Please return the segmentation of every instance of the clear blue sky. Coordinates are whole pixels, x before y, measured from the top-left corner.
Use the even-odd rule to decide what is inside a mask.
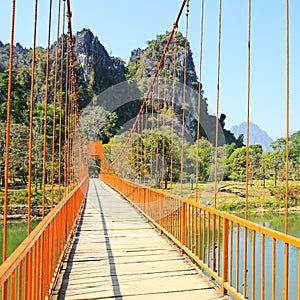
[[[252,70],[251,83],[251,121],[256,123],[274,139],[285,135],[285,4],[285,0],[252,0],[252,43],[251,66]],[[127,1],[119,0],[102,1],[98,0],[88,0],[84,1],[72,0],[73,20],[73,29],[75,33],[83,28],[90,28],[106,48],[108,52],[123,59],[128,62],[132,50],[139,47],[145,47],[145,41],[152,39],[157,35],[171,29],[182,1],[178,0]],[[247,78],[247,0],[232,0],[223,2],[222,45],[221,52],[220,113],[227,114],[226,125],[227,129],[246,120]],[[202,80],[206,96],[212,111],[215,110],[217,72],[217,60],[218,14],[219,0],[206,0],[204,38],[203,69],[203,76]],[[290,131],[299,130],[298,114],[300,107],[300,0],[290,0]],[[17,0],[16,41],[27,47],[32,46],[33,0]],[[191,45],[197,69],[199,68],[199,35],[201,7],[201,0],[190,0],[190,24],[189,33]],[[10,12],[11,1],[1,0],[0,39],[4,42],[9,42]],[[47,38],[48,1],[44,0],[40,2],[39,11],[38,41],[39,45],[45,46]],[[184,33],[184,17],[179,29]],[[54,31],[51,38],[55,39]]]

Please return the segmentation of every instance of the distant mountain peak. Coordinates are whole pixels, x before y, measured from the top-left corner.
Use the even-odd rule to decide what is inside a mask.
[[[263,151],[273,151],[271,144],[274,140],[269,136],[267,132],[261,129],[257,124],[250,122],[250,130],[249,141],[250,145],[257,144],[258,144],[262,145]],[[235,125],[231,127],[230,131],[237,137],[242,134],[244,135],[244,143],[246,143],[246,135],[247,123],[243,122],[238,125]]]

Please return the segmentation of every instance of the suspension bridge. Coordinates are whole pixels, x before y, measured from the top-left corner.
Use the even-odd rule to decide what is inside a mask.
[[[2,299],[242,299],[300,299],[300,239],[288,234],[290,190],[289,165],[289,0],[286,1],[286,103],[285,176],[285,233],[276,231],[248,220],[250,180],[250,155],[249,151],[251,70],[251,0],[248,1],[247,116],[244,208],[244,217],[239,217],[218,209],[218,194],[223,170],[220,147],[224,144],[223,128],[219,118],[221,57],[222,0],[218,1],[219,9],[218,45],[217,50],[216,115],[205,120],[202,89],[202,62],[205,1],[201,0],[200,57],[199,82],[192,88],[187,85],[189,81],[187,65],[190,1],[184,0],[163,47],[159,62],[152,77],[142,82],[143,98],[138,114],[113,148],[102,145],[102,141],[90,141],[83,136],[79,105],[79,85],[77,81],[71,5],[71,0],[58,1],[57,23],[54,21],[53,2],[49,1],[48,45],[46,50],[45,89],[43,94],[42,127],[40,135],[36,135],[37,103],[37,67],[39,55],[36,39],[38,27],[38,0],[35,1],[29,101],[27,169],[28,236],[12,254],[8,256],[8,214],[11,191],[10,187],[14,117],[14,95],[16,91],[14,72],[14,38],[16,18],[16,0],[12,0],[11,35],[7,85],[3,190],[3,262],[0,268],[0,279]],[[33,230],[31,223],[34,175],[37,162],[33,160],[38,142],[42,145],[41,161],[41,199],[42,213],[40,222]],[[199,179],[202,171],[198,153],[202,146],[200,141],[204,131],[212,145],[209,181],[204,191]],[[194,122],[195,162],[193,170],[186,168],[185,149],[191,134],[187,129],[192,117]],[[185,45],[179,44],[179,20],[185,17]],[[54,50],[50,45],[55,22],[57,34]],[[178,62],[177,52],[180,46],[184,48],[184,59]],[[187,177],[193,191],[187,195],[186,188]],[[183,65],[183,74],[178,73],[178,63]],[[101,163],[95,167],[90,165],[89,161]],[[47,206],[52,209],[46,214]],[[181,75],[182,85],[178,83]]]

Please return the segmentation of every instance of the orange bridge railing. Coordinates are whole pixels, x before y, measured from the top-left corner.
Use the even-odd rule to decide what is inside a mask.
[[[300,299],[300,239],[284,234],[210,207],[205,207],[196,202],[188,200],[118,178],[102,174],[102,180],[119,192],[132,203],[162,232],[169,238],[221,287],[223,294],[229,294],[238,299]]]
[[[0,283],[2,287],[2,299],[45,299],[50,295],[51,287],[53,286],[58,270],[72,237],[77,220],[82,207],[88,185],[88,176],[83,181],[48,214],[27,237],[21,244],[7,259],[0,267]]]

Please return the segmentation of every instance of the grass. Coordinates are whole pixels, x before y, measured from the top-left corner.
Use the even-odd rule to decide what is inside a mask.
[[[249,184],[248,205],[248,213],[262,212],[266,213],[283,212],[285,208],[285,199],[281,197],[279,198],[277,191],[285,186],[285,182],[277,182],[277,187],[274,187],[274,181],[266,181],[264,186],[263,181],[254,181]],[[217,208],[224,211],[234,213],[244,213],[246,206],[246,197],[242,197],[232,192],[217,192]],[[214,183],[198,183],[199,198],[198,201],[203,205],[210,206],[214,206]],[[191,188],[190,183],[184,183],[181,188],[179,183],[173,185],[172,194],[181,195],[183,198],[191,200],[196,200],[196,194],[195,183],[192,191]],[[246,187],[245,183],[233,182],[222,182],[217,187],[230,185],[233,190],[245,193],[246,191]],[[293,210],[300,210],[300,200],[298,201],[289,201],[289,208],[293,208]],[[290,181],[289,184],[290,187],[300,186],[300,181]],[[170,189],[166,190],[170,192]]]
[[[27,205],[28,199],[28,191],[27,186],[10,186],[8,192],[8,200],[10,205]],[[32,206],[35,206],[42,205],[42,191],[39,187],[36,191],[34,187],[32,188],[31,197],[31,202]],[[52,194],[51,189],[51,185],[46,185],[45,193],[46,199],[46,205],[50,205],[51,203]],[[57,203],[57,201],[59,193],[59,189],[58,185],[55,185],[54,190],[54,195],[55,203]],[[2,187],[0,190],[0,205],[3,205],[4,197],[4,192]],[[61,192],[63,195],[63,187],[61,187]]]
[[[273,181],[266,181],[266,185],[264,188],[263,181],[253,181],[249,187],[248,206],[249,212],[270,212],[268,213],[284,211],[285,205],[285,201],[283,197],[279,198],[277,191],[285,186],[285,182],[278,182],[275,188]],[[221,210],[233,213],[242,213],[245,211],[246,203],[246,198],[233,193],[222,191],[224,192],[217,192],[217,208]],[[198,201],[203,205],[210,206],[214,206],[214,183],[198,183],[199,198]],[[10,205],[27,205],[28,192],[26,186],[20,187],[10,187],[8,192]],[[190,200],[196,200],[196,195],[195,182],[192,190],[189,182],[180,186],[180,183],[174,183],[172,189],[172,194],[178,195]],[[42,193],[41,189],[35,190],[33,186],[31,201],[33,206],[37,206],[42,204]],[[245,183],[233,182],[222,182],[217,187],[230,185],[235,190],[241,191],[245,192],[246,187]],[[46,185],[46,205],[51,205],[51,185]],[[300,200],[298,201],[290,201],[289,206],[296,210],[300,209]],[[300,187],[300,182],[299,181],[289,181],[289,187]],[[55,203],[57,202],[59,190],[58,185],[55,185],[54,193],[55,197]],[[3,205],[3,189],[0,189],[0,205]],[[170,192],[170,187],[168,183],[169,189],[165,190],[166,192]],[[61,187],[61,193],[63,193],[63,187]]]

